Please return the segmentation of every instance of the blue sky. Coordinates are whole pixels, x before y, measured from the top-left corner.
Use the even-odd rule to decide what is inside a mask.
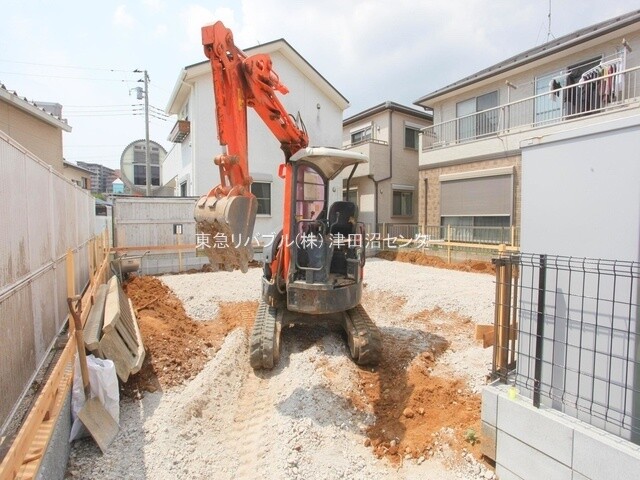
[[[283,37],[352,103],[345,117],[388,100],[411,106],[419,97],[547,40],[549,0],[328,0],[309,2],[286,0],[260,0],[189,2],[154,0],[86,2],[74,0],[60,1],[4,0],[0,17],[0,83],[30,100],[58,102],[74,131],[64,134],[65,159],[98,163],[118,169],[121,152],[130,142],[145,136],[141,104],[130,90],[140,85],[135,69],[148,70],[150,78],[149,101],[155,116],[151,118],[150,137],[168,149],[172,146],[165,140],[176,118],[160,119],[182,67],[205,60],[200,41],[200,27],[219,19],[233,30],[236,42],[242,49]],[[555,37],[640,8],[637,0],[579,1],[551,1],[551,35]]]

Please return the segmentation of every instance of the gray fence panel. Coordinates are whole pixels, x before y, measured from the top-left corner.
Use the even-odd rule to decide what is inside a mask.
[[[89,279],[88,264],[88,241],[93,236],[95,203],[91,195],[73,184],[0,132],[0,204],[2,208],[0,216],[0,333],[0,436],[5,431],[11,416],[42,364],[68,316],[66,300],[67,294],[66,251],[74,250],[75,286],[76,293],[81,293]]]

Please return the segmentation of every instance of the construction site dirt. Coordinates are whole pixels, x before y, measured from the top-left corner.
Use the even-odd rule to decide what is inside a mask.
[[[421,266],[430,260],[414,256],[410,263],[373,258],[367,262],[363,305],[384,334],[384,360],[375,368],[359,367],[350,361],[344,334],[333,325],[297,326],[282,331],[282,359],[273,371],[253,372],[248,363],[248,337],[258,303],[260,268],[251,268],[248,273],[224,272],[134,277],[124,286],[134,305],[147,352],[142,370],[121,387],[121,433],[104,457],[88,438],[74,442],[67,474],[72,478],[161,478],[452,478],[493,478],[493,470],[480,454],[480,393],[490,369],[491,353],[474,340],[475,324],[492,322],[493,266],[476,262],[465,271]]]

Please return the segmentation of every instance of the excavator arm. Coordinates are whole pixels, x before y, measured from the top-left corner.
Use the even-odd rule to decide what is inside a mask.
[[[272,68],[272,61],[266,53],[248,56],[235,45],[232,32],[220,22],[202,27],[202,44],[211,66],[219,143],[223,146],[223,153],[213,160],[219,168],[221,182],[198,200],[194,214],[199,232],[209,236],[204,248],[209,258],[213,271],[222,268],[226,270],[240,269],[245,273],[252,256],[252,238],[257,209],[257,201],[250,188],[252,181],[249,172],[247,129],[247,107],[252,107],[278,140],[285,155],[285,163],[295,153],[308,145],[308,135],[286,111],[276,96],[276,91],[285,95],[288,91]]]

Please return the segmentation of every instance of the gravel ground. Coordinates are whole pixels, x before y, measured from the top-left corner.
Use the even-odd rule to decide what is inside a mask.
[[[186,478],[244,479],[249,478],[298,479],[491,479],[495,475],[469,451],[454,451],[446,439],[452,430],[445,428],[434,434],[434,446],[426,457],[406,458],[398,464],[373,454],[365,433],[377,420],[373,409],[354,403],[362,371],[349,360],[342,335],[329,329],[306,329],[297,327],[283,331],[281,361],[273,371],[254,373],[249,366],[247,333],[241,328],[231,332],[217,352],[196,377],[184,385],[144,395],[140,400],[121,399],[121,432],[104,456],[89,438],[74,442],[68,469],[68,477],[93,479]],[[478,393],[490,368],[491,351],[483,349],[447,323],[452,318],[464,323],[492,323],[493,315],[494,280],[491,275],[453,271],[372,258],[366,264],[364,305],[385,337],[394,334],[394,342],[408,342],[417,353],[432,348],[432,336],[425,334],[420,318],[429,318],[429,329],[446,338],[451,344],[429,371],[464,379],[471,393]],[[215,319],[220,304],[259,299],[261,269],[250,269],[246,275],[238,272],[201,273],[160,277],[182,302],[188,315],[197,320]]]

